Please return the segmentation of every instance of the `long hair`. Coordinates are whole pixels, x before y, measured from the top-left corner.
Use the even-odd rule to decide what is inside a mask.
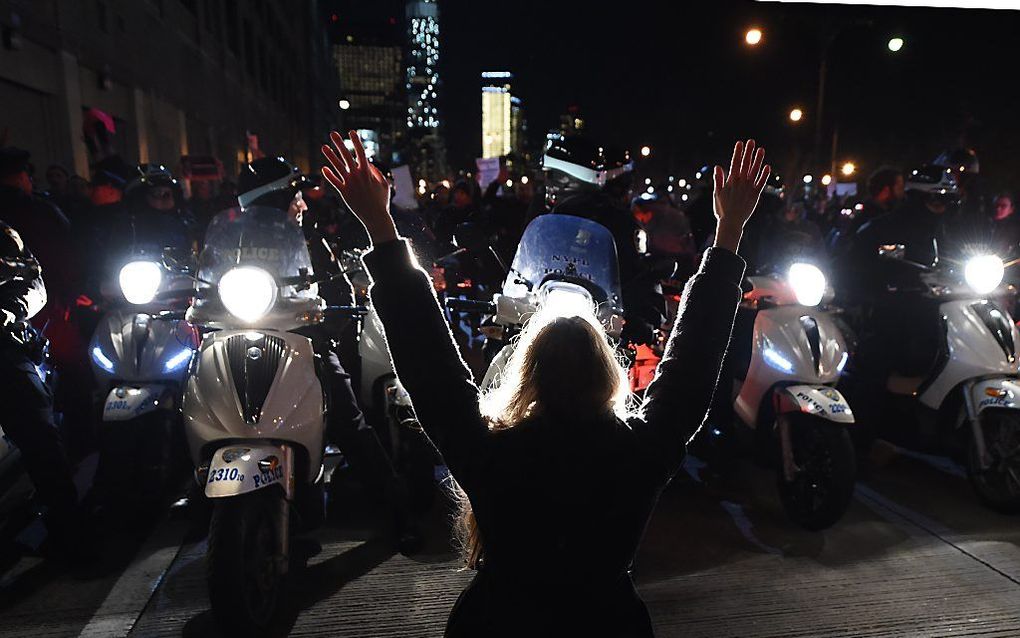
[[[534,417],[547,416],[552,419],[579,420],[614,414],[622,419],[628,417],[631,397],[627,375],[594,312],[582,309],[576,316],[559,316],[544,311],[530,318],[513,346],[513,350],[495,385],[482,395],[480,406],[491,430],[508,429]],[[454,488],[460,505],[455,530],[466,566],[476,569],[483,551],[481,535],[468,498],[462,490]]]

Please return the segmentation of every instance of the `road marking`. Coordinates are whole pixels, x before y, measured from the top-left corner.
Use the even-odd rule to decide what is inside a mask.
[[[959,552],[984,566],[1015,584],[1020,586],[1020,580],[998,568],[986,560],[982,559],[950,539],[955,532],[950,528],[911,509],[896,503],[870,488],[858,483],[855,488],[855,496],[863,503],[890,521],[895,517],[920,529],[953,548]],[[878,510],[884,510],[889,516]]]
[[[187,527],[186,521],[166,521],[153,532],[136,554],[84,628],[78,633],[79,638],[103,638],[126,637],[141,615],[181,549]]]

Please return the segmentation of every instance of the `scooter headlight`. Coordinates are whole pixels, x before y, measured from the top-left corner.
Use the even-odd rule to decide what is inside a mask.
[[[151,261],[133,261],[123,266],[119,273],[119,283],[123,295],[129,303],[137,305],[150,303],[154,299],[162,280],[162,269],[159,264]]]
[[[277,293],[277,286],[271,274],[261,268],[248,266],[232,268],[222,276],[219,282],[219,296],[226,310],[239,319],[249,323],[256,321],[265,315],[274,305]]]
[[[549,316],[562,317],[580,316],[585,317],[593,316],[593,301],[589,292],[580,286],[567,283],[556,283],[550,285],[544,290],[542,306],[543,312]]]
[[[995,255],[981,255],[969,259],[965,264],[964,275],[966,283],[977,293],[981,295],[990,293],[1000,285],[1004,276],[1004,265],[1001,259]]]
[[[805,306],[817,306],[823,298],[827,285],[825,276],[817,266],[807,263],[799,262],[791,265],[788,274],[788,282],[793,290],[795,296],[798,303]]]

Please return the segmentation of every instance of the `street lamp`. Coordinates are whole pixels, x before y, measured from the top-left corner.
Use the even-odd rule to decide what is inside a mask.
[[[841,171],[844,176],[849,176],[853,175],[856,170],[856,165],[852,162],[848,161],[843,164],[841,168]]]
[[[902,37],[892,37],[888,42],[888,49],[892,52],[897,52],[901,50],[904,45],[904,41]]]
[[[829,174],[824,174],[821,179],[821,183],[825,186],[827,186],[831,184],[832,180],[832,176]]]
[[[345,99],[341,99],[338,104],[340,109],[343,110],[347,110],[350,108],[351,104],[349,100]]]
[[[643,157],[647,157],[649,156],[651,152],[651,148],[646,145],[641,147],[640,151],[640,155]]]
[[[745,42],[751,46],[756,46],[760,44],[763,38],[763,32],[758,27],[751,27],[745,34]]]
[[[803,111],[799,108],[793,108],[789,114],[789,121],[796,123],[801,121],[803,117]]]
[[[806,184],[810,184],[813,180],[813,176],[810,174],[805,174],[803,177],[803,182]]]

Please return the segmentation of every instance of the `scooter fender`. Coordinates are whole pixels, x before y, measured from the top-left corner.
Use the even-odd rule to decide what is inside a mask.
[[[294,489],[294,466],[292,449],[288,446],[260,443],[254,444],[240,443],[217,450],[211,461],[205,487],[205,495],[210,498],[221,498],[235,496],[277,485],[281,485],[288,500],[293,499]]]
[[[975,382],[971,389],[972,403],[977,414],[989,408],[1010,409],[1020,409],[1020,380],[1012,378],[994,378]]]
[[[855,422],[855,418],[849,404],[839,391],[828,386],[808,385],[796,385],[783,387],[777,393],[777,413],[800,412],[842,424],[851,424]]]
[[[172,399],[164,396],[166,392],[166,386],[155,384],[140,386],[118,386],[113,388],[108,395],[104,404],[102,422],[114,422],[130,420],[160,409],[169,409],[173,407]]]

